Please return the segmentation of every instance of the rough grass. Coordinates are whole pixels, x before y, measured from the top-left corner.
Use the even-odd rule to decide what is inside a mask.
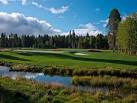
[[[128,93],[125,95],[121,95],[118,90],[112,91],[107,92],[109,93],[104,93],[98,92],[94,93],[82,92],[77,91],[74,89],[66,89],[63,87],[62,87],[55,85],[46,85],[36,83],[32,81],[24,80],[26,79],[17,78],[16,80],[12,80],[8,78],[1,78],[0,76],[0,103],[105,103],[135,103],[137,100],[136,95],[137,97],[137,94],[129,93]]]
[[[74,76],[72,79],[72,83],[75,85],[81,85],[86,86],[87,84],[87,86],[102,87],[115,88],[119,88],[126,89],[131,91],[133,90],[137,90],[137,81],[136,79],[124,78],[113,77],[107,76],[104,77],[100,76]]]

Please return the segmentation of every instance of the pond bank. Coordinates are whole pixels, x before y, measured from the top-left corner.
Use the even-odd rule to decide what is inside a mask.
[[[133,78],[137,79],[137,70],[130,70],[114,69],[110,68],[98,69],[84,69],[70,68],[63,66],[41,66],[29,64],[13,63],[6,62],[4,61],[0,61],[0,65],[3,66],[7,66],[11,68],[10,70],[13,71],[17,71],[32,72],[40,72],[51,75],[56,75],[71,76],[112,76],[126,78]]]
[[[36,81],[42,83],[46,83],[51,84],[53,83],[61,85],[65,87],[69,88],[73,87],[78,89],[79,90],[90,91],[92,92],[97,90],[98,91],[106,92],[107,91],[111,89],[119,88],[129,90],[127,91],[137,90],[137,79],[129,78],[124,78],[112,76],[82,76],[74,75],[70,76],[66,75],[63,76],[59,75],[50,75],[45,73],[39,72],[38,73],[34,72],[18,70],[16,71],[11,70],[9,67],[6,67],[0,66],[0,76],[5,77],[9,77],[13,79],[15,79],[19,77]],[[19,65],[18,68],[20,67]]]
[[[15,95],[18,94],[22,95],[20,97],[23,96],[24,99],[24,93],[33,92],[29,94],[29,97],[34,98],[32,94],[34,94],[34,88],[38,91],[36,91],[36,95],[35,96],[38,96],[40,100],[43,98],[44,95],[46,95],[47,96],[47,94],[43,94],[43,96],[42,97],[39,97],[39,96],[41,93],[44,93],[42,91],[45,90],[44,88],[47,88],[47,86],[49,91],[52,91],[53,93],[55,93],[54,95],[56,95],[56,93],[63,90],[65,90],[69,92],[68,95],[63,93],[63,95],[61,95],[61,99],[60,100],[64,102],[60,102],[60,103],[64,103],[65,100],[67,99],[68,95],[71,95],[78,98],[77,102],[82,102],[82,103],[86,101],[82,101],[84,99],[84,100],[86,100],[85,98],[88,98],[87,103],[89,100],[95,101],[93,103],[100,102],[105,100],[105,101],[108,101],[110,103],[115,101],[119,103],[125,103],[126,101],[127,103],[135,103],[137,101],[136,95],[137,96],[137,82],[136,82],[137,80],[135,79],[128,78],[119,78],[119,77],[106,77],[105,76],[78,76],[78,75],[72,75],[72,77],[71,76],[56,76],[52,74],[52,76],[43,73],[34,73],[34,72],[38,72],[40,70],[41,71],[41,68],[38,67],[33,65],[33,66],[19,64],[17,65],[17,64],[12,65],[7,63],[5,63],[4,65],[11,66],[12,68],[11,71],[9,71],[9,68],[6,70],[7,67],[2,69],[10,73],[6,76],[6,73],[5,73],[5,76],[0,76],[0,90],[2,88],[1,92],[3,89],[9,90],[9,86],[11,90],[14,88],[14,92],[16,92]],[[33,88],[31,88],[32,90],[28,90],[24,92],[24,88],[26,88],[26,86],[23,85],[28,85],[28,84],[34,87]],[[35,70],[36,67],[36,71],[34,71],[30,73],[26,71]],[[13,67],[17,69],[16,71],[12,71]],[[9,77],[13,77],[14,80],[10,80],[10,78]],[[52,102],[56,97],[52,98]],[[80,95],[74,96],[74,95],[79,94]],[[43,100],[47,100],[47,98],[45,98]],[[11,85],[14,85],[12,88]],[[65,99],[62,99],[63,96]],[[4,75],[4,71],[2,71]],[[14,86],[18,88],[14,88]],[[19,85],[21,85],[21,88],[20,87]],[[5,85],[8,85],[8,86],[5,86]],[[19,90],[19,89],[22,89],[22,90]],[[37,93],[40,93],[40,94],[37,94]],[[89,103],[92,103],[91,101]],[[25,82],[26,84],[23,83]],[[43,90],[40,89],[42,88]],[[22,67],[21,69],[20,67]],[[51,70],[53,70],[52,68]],[[17,73],[16,71],[18,71]],[[54,71],[52,71],[53,73]],[[3,84],[3,82],[5,83]],[[72,86],[74,84],[74,86]],[[47,91],[45,91],[47,93]],[[69,101],[68,99],[67,101]],[[34,101],[32,103],[34,103]],[[52,81],[53,81],[53,84]],[[74,92],[74,95],[73,95]],[[67,98],[66,95],[67,95]],[[83,98],[83,99],[80,99]],[[30,103],[30,102],[27,102]],[[43,102],[40,102],[43,103]],[[48,82],[49,81],[49,83]],[[25,97],[26,98],[26,96]]]
[[[96,91],[107,92],[108,90],[108,88],[100,87],[93,87],[90,85],[89,87],[88,85],[86,86],[76,85],[78,86],[74,85],[73,86],[72,77],[70,76],[65,76],[49,75],[42,73],[36,73],[28,72],[24,72],[8,71],[11,69],[8,67],[0,66],[0,76],[3,77],[8,77],[15,80],[18,78],[23,78],[25,79],[34,81],[40,83],[44,84],[48,84],[59,85],[66,88],[74,88],[81,91],[95,92]]]
[[[106,76],[105,77],[99,76],[73,76],[72,81],[74,85],[80,85],[84,86],[87,85],[95,87],[102,87],[113,88],[126,89],[131,91],[132,90],[137,90],[137,79],[125,78],[114,77]]]

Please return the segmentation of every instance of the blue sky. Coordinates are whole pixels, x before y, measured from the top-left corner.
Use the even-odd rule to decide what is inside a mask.
[[[104,33],[106,29],[105,28],[106,21],[109,15],[110,10],[114,9],[112,8],[117,8],[120,12],[122,17],[126,16],[132,13],[137,11],[137,0],[89,0],[0,0],[0,12],[2,12],[1,17],[1,19],[4,14],[4,16],[8,15],[13,17],[12,13],[17,13],[24,16],[25,17],[30,17],[37,18],[40,22],[41,20],[46,21],[46,25],[50,25],[51,31],[55,29],[55,32],[57,29],[57,32],[65,33],[73,29],[74,29],[79,33],[83,33],[90,32],[94,34],[103,32]],[[5,26],[9,21],[8,20],[7,22],[3,16],[4,20],[3,19],[0,21],[5,21],[2,25],[1,23],[0,26],[0,31],[6,32],[7,28],[9,29],[10,27],[5,28],[1,27],[4,23]],[[41,30],[36,30],[36,27],[35,28],[32,33],[34,33],[35,30],[37,34],[38,33],[43,33],[43,32],[47,33],[51,33],[52,32],[47,32],[42,29],[40,29],[44,31],[42,32],[38,32]],[[44,28],[48,29],[50,27],[41,26]],[[36,26],[38,27],[40,27],[41,23]],[[29,22],[28,18],[26,22]],[[15,32],[18,30],[14,30],[13,32]],[[8,32],[12,32],[13,31],[11,30]],[[22,23],[18,23],[18,25],[21,24]],[[25,30],[24,28],[22,31]],[[32,23],[31,26],[33,26]]]

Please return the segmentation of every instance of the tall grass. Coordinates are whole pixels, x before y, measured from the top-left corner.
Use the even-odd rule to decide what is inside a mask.
[[[96,93],[82,92],[78,91],[70,88],[71,89],[67,89],[61,86],[55,85],[49,85],[39,84],[33,81],[23,79],[19,78],[15,80],[11,80],[10,78],[1,78],[0,76],[0,103],[105,103],[133,103],[137,102],[137,94],[135,93],[128,93],[125,95],[118,94],[120,93],[116,91],[109,91],[108,93],[94,92]]]
[[[137,79],[125,78],[112,77],[108,76],[103,77],[101,76],[79,76],[81,77],[77,76],[74,76],[72,80],[72,83],[75,85],[81,85],[85,86],[85,85],[89,86],[100,87],[117,88],[119,88],[131,90],[137,90]]]

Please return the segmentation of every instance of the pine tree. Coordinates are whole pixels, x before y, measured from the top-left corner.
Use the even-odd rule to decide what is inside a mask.
[[[109,31],[108,31],[111,37],[112,34],[112,38],[109,38],[109,43],[113,43],[109,45],[113,45],[112,46],[114,52],[116,48],[116,36],[118,28],[118,26],[121,20],[120,14],[118,10],[119,9],[114,9],[110,12],[109,19],[107,26]],[[110,42],[111,41],[113,42]]]

